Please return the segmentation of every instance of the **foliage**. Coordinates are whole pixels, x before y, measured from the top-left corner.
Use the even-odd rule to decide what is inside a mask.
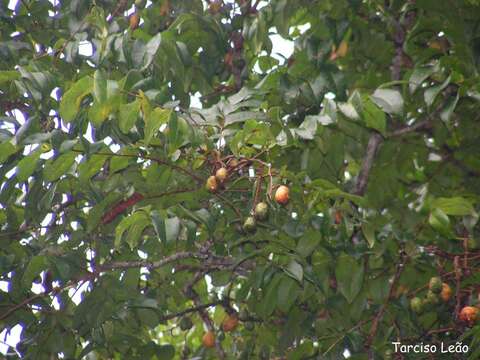
[[[478,1],[337,0],[311,1],[304,0],[238,1],[160,0],[151,2],[123,0],[18,1],[12,10],[4,0],[0,2],[0,174],[0,274],[4,287],[0,294],[1,329],[22,325],[21,341],[8,358],[53,359],[61,353],[64,359],[339,359],[347,348],[352,359],[383,358],[392,348],[391,342],[469,344],[469,359],[479,358],[480,326],[458,319],[461,307],[478,303],[480,246],[477,221],[480,198],[480,126],[480,11]],[[433,275],[450,285],[453,293],[447,302],[422,302],[438,295],[427,290]],[[287,60],[273,52],[272,34],[295,42],[294,52]],[[290,188],[287,204],[275,203],[274,192],[282,183]],[[206,188],[205,181],[223,166],[229,174]],[[201,346],[206,330],[214,331],[215,347]],[[221,322],[238,316],[239,324],[225,334]],[[259,202],[268,204],[268,215],[260,216],[253,211]],[[413,297],[418,304],[419,315],[409,307]],[[190,106],[193,97],[200,99],[201,108]],[[140,19],[129,20],[132,10]]]

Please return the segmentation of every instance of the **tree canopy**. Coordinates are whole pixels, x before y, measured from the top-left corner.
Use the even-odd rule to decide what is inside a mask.
[[[435,354],[435,359],[480,358],[480,326],[476,322],[480,285],[480,231],[477,223],[480,198],[480,2],[476,0],[274,0],[268,1],[132,0],[0,0],[0,331],[22,326],[19,344],[8,350],[7,359],[339,359],[405,358],[392,344],[468,345],[467,354]],[[287,58],[273,52],[275,38],[294,42],[293,54]]]

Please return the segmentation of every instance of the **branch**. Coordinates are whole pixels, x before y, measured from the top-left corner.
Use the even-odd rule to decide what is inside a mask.
[[[160,321],[166,321],[179,317],[183,316],[190,313],[203,311],[210,307],[220,305],[224,303],[224,300],[219,300],[204,304],[200,304],[197,306],[192,307],[176,313],[167,315],[160,317]]]
[[[416,131],[430,128],[432,124],[432,120],[430,116],[429,118],[414,124],[410,126],[403,127],[392,132],[388,137],[391,138],[402,136]]]
[[[146,267],[148,269],[155,269],[180,260],[189,258],[196,259],[206,259],[208,255],[198,253],[190,252],[179,252],[172,255],[153,262],[145,260],[133,261],[120,261],[112,262],[99,266],[99,272],[103,271],[125,269],[142,267]]]
[[[201,308],[202,304],[199,296],[197,292],[193,288],[194,285],[205,276],[206,272],[204,271],[198,271],[194,276],[192,280],[185,286],[184,291],[185,295],[191,299],[195,305],[195,306],[199,308],[198,312],[206,326],[209,331],[214,332],[214,324],[208,313],[205,308]],[[222,360],[225,359],[225,353],[217,336],[215,339],[215,346],[218,358]]]
[[[388,305],[390,301],[394,298],[395,288],[398,281],[404,268],[404,263],[403,254],[400,256],[402,257],[396,267],[394,276],[392,280],[387,298],[384,302],[377,314],[373,320],[370,331],[369,335],[366,342],[366,349],[370,351],[370,348],[377,333],[379,323],[382,319]],[[369,358],[373,359],[373,355],[369,352]]]
[[[368,180],[371,169],[373,165],[374,159],[379,147],[383,142],[383,137],[379,133],[375,132],[370,136],[367,147],[365,156],[362,163],[361,169],[356,182],[354,190],[354,194],[361,196],[365,193],[368,184]]]

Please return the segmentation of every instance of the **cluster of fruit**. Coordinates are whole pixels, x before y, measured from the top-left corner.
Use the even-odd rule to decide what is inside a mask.
[[[442,301],[448,303],[452,295],[452,289],[447,283],[443,282],[440,277],[432,277],[429,282],[428,287],[428,292],[424,298],[414,297],[410,300],[410,307],[415,313],[420,314],[427,308],[437,305]],[[477,322],[479,310],[476,306],[464,306],[458,315],[459,319],[470,326],[471,326]]]
[[[265,221],[268,217],[268,204],[265,202],[258,202],[255,207],[252,215],[247,217],[244,222],[242,228],[245,233],[254,233],[256,230],[257,221]],[[213,193],[217,192],[219,188],[224,186],[229,176],[229,170],[225,167],[221,167],[215,171],[215,175],[209,176],[206,182],[205,187],[207,190]],[[275,202],[281,205],[286,205],[289,201],[290,195],[290,191],[288,187],[284,185],[279,185],[276,190],[274,197]]]
[[[247,321],[248,314],[242,316],[242,312],[238,314],[234,312],[227,315],[223,321],[221,325],[222,332],[219,334],[223,337],[225,333],[233,332],[238,326],[240,320],[245,321],[244,325],[246,329],[250,329],[254,326],[252,323]],[[215,334],[212,330],[207,330],[204,334],[202,338],[202,345],[206,348],[214,348],[216,339]],[[193,322],[189,317],[185,317],[180,320],[179,326],[182,331],[187,331],[193,327]],[[219,340],[223,340],[222,339],[219,335]]]

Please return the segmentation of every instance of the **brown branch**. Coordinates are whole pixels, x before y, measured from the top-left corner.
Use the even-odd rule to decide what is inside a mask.
[[[460,295],[461,285],[461,275],[460,260],[460,256],[455,256],[454,261],[455,280],[456,282],[455,297],[456,301],[455,306],[455,319],[457,319],[459,315],[461,306],[461,299]]]
[[[200,304],[191,308],[186,309],[182,311],[172,314],[170,314],[160,317],[160,321],[166,321],[186,315],[190,313],[203,311],[210,307],[220,305],[224,303],[224,300],[219,300],[204,304]]]
[[[203,254],[191,252],[179,252],[169,256],[165,257],[159,260],[151,262],[146,260],[132,261],[117,261],[104,264],[99,266],[98,270],[101,272],[102,271],[126,269],[142,267],[146,267],[148,269],[156,269],[174,262],[185,259],[205,259],[208,257]]]
[[[90,273],[85,276],[70,282],[62,286],[56,287],[52,289],[48,292],[44,292],[37,294],[35,294],[15,305],[14,305],[0,315],[0,320],[6,319],[8,317],[16,311],[26,306],[35,300],[50,295],[54,296],[61,292],[61,291],[76,285],[80,282],[82,282],[93,279],[96,275],[92,273]]]
[[[187,175],[199,183],[203,183],[203,179],[187,169],[159,158],[153,157],[147,155],[135,154],[137,155],[129,154],[108,153],[98,152],[94,155],[125,157],[148,160],[154,161],[161,165],[164,165],[173,169],[179,172],[181,172]],[[84,151],[75,149],[71,150],[78,153],[84,154]]]
[[[368,142],[365,156],[363,160],[360,172],[357,179],[353,193],[361,196],[365,193],[368,183],[369,176],[375,157],[380,145],[383,143],[383,137],[379,133],[375,132],[370,137]]]
[[[412,125],[403,127],[394,131],[388,136],[389,138],[398,137],[414,132],[421,130],[430,128],[432,125],[432,120],[430,116],[429,118],[419,122]]]
[[[389,292],[387,297],[377,314],[373,320],[369,334],[366,343],[366,349],[368,350],[370,359],[373,359],[373,354],[369,351],[371,350],[371,346],[376,335],[378,330],[378,324],[382,319],[385,312],[390,301],[394,298],[396,285],[399,279],[404,268],[404,260],[402,254],[399,262],[396,266],[395,273],[391,282]]]
[[[205,308],[201,308],[201,301],[199,296],[197,292],[192,287],[205,276],[206,272],[204,271],[198,271],[194,276],[192,280],[185,286],[184,291],[185,295],[190,298],[193,302],[195,306],[199,308],[199,314],[206,326],[209,331],[214,332],[214,324],[208,313]],[[225,353],[218,338],[219,337],[215,337],[215,346],[218,358],[222,360],[226,357]]]

